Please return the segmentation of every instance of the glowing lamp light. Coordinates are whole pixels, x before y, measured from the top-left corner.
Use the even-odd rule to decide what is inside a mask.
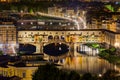
[[[52,25],[52,22],[50,22],[50,25]]]
[[[119,43],[117,41],[114,45],[115,47],[119,47]]]
[[[33,22],[30,23],[33,24]]]
[[[59,43],[60,45],[62,44],[60,43]]]
[[[22,25],[25,23],[21,22],[21,26]]]
[[[61,23],[58,24],[61,25]]]
[[[100,77],[102,77],[102,74],[97,75]]]
[[[62,50],[60,46],[59,48],[60,52]]]

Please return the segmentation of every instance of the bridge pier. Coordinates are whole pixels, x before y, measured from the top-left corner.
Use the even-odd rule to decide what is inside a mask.
[[[80,43],[74,42],[76,43],[65,43],[69,46],[69,50],[68,55],[74,56],[78,56],[77,50],[78,51],[84,50],[82,46],[82,48],[80,47],[81,43]],[[43,46],[49,44],[49,42],[45,43],[42,43],[36,44],[36,53],[43,53]]]
[[[44,43],[41,43],[40,46],[40,53],[43,53],[43,49]]]
[[[42,43],[37,43],[36,45],[35,43],[36,49],[36,53],[40,53],[38,54],[43,53],[43,48],[44,44]]]
[[[73,52],[74,54],[74,48],[73,43],[68,43],[69,47],[69,53],[68,51],[69,56],[74,56]]]
[[[40,45],[38,44],[36,44],[36,53],[40,53]]]
[[[77,50],[78,52],[80,49],[80,43],[74,43],[74,54],[73,52],[74,56],[78,56]]]

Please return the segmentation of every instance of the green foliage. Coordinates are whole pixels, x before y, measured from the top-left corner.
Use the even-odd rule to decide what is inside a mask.
[[[91,45],[93,46],[91,47],[95,48],[99,48],[101,46],[99,44],[95,43]]]
[[[108,70],[107,72],[103,74],[103,80],[117,80],[116,77],[116,75],[120,72],[113,70]]]
[[[53,3],[51,2],[47,2],[43,1],[39,2],[35,2],[34,0],[21,0],[20,2],[16,3],[1,3],[0,7],[0,11],[5,10],[11,10],[22,11],[20,10],[27,11],[31,11],[32,8],[33,10],[34,11],[38,11],[47,12],[47,8],[50,6],[53,6]]]
[[[99,49],[99,54],[98,54],[100,57],[105,59],[112,63],[120,64],[120,60],[119,56],[115,55],[116,49],[115,47],[112,47],[108,49],[106,49],[100,46],[99,44],[95,43],[87,43],[86,45],[92,48],[96,48]]]
[[[112,12],[114,12],[114,7],[111,5],[105,5],[106,8]]]
[[[90,73],[86,73],[82,76],[81,80],[93,80],[93,78],[91,74]]]
[[[96,43],[87,43],[86,45],[89,47],[96,48],[100,48],[100,45]]]
[[[103,52],[102,50],[99,54],[100,57],[105,58],[105,59],[109,57],[109,53],[105,50]]]
[[[110,56],[106,59],[110,62],[113,63],[117,60],[115,60],[115,56]]]
[[[3,51],[0,50],[0,55],[3,55]]]
[[[115,52],[116,50],[117,49],[113,47],[109,49],[111,52]]]
[[[38,69],[34,74],[32,80],[57,80],[58,76],[59,73],[60,75],[59,70],[60,69],[56,68],[52,63],[52,65],[48,64],[47,65],[43,65],[38,68]],[[56,75],[56,73],[57,73],[57,74]]]
[[[36,70],[34,74],[32,76],[32,80],[80,80],[80,78],[79,74],[74,71],[69,72],[69,73],[66,71],[61,70],[57,68],[54,64],[45,64],[47,65],[43,65],[39,66],[38,70]]]
[[[90,47],[99,49],[99,54],[98,55],[103,58],[107,60],[112,63],[120,63],[120,58],[119,57],[115,55],[116,49],[115,47],[112,47],[108,49],[102,48],[101,48],[99,44],[95,43],[87,43],[86,45]]]
[[[87,46],[90,47],[92,46],[91,43],[86,43]]]
[[[23,51],[19,52],[16,54],[21,55],[25,54],[25,52],[21,52]]]
[[[76,72],[75,71],[71,71],[69,74],[68,78],[70,78],[67,80],[79,80],[80,79],[80,75]]]
[[[100,53],[101,52],[107,49],[103,48],[99,48]]]
[[[99,56],[107,60],[111,63],[115,63],[118,64],[120,63],[120,59],[119,56],[115,55],[116,48],[112,47],[113,48],[102,50],[98,50],[100,51]]]
[[[58,68],[53,64],[45,64],[47,65],[42,65],[38,67],[38,71],[37,69],[34,74],[32,76],[32,80],[116,80],[116,78],[118,77],[114,76],[118,74],[118,72],[113,70],[109,70],[105,73],[104,73],[102,77],[99,77],[95,75],[90,74],[92,73],[87,73],[83,74],[80,78],[80,76],[76,71],[72,71],[62,70]]]
[[[32,15],[33,13],[33,9],[30,9],[29,11]]]
[[[116,48],[113,47],[111,48],[104,50],[111,55],[115,55]]]

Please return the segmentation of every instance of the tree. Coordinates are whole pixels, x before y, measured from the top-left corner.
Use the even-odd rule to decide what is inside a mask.
[[[113,70],[108,70],[107,72],[103,74],[103,80],[116,80],[116,75],[120,72]]]
[[[56,68],[54,64],[45,64],[47,65],[43,65],[39,66],[38,70],[33,74],[33,76],[32,80],[57,80],[57,77],[58,79],[60,75],[60,71],[57,67]]]
[[[0,55],[3,55],[3,51],[0,50]]]
[[[32,80],[80,80],[80,77],[78,73],[74,71],[69,72],[71,71],[69,71],[57,68],[54,64],[45,64],[47,65],[43,65],[39,66],[38,70],[36,70],[34,74],[32,76]]]
[[[86,73],[82,76],[81,80],[93,80],[93,78],[91,74],[90,73]]]
[[[69,79],[67,80],[80,80],[80,76],[77,72],[73,71],[72,70],[69,74]]]
[[[112,55],[114,55],[116,51],[116,48],[113,47],[109,49],[109,53]]]

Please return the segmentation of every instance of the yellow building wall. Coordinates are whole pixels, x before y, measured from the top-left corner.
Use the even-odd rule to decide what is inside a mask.
[[[12,2],[18,2],[20,0],[0,0],[0,2],[9,2],[7,3]]]
[[[23,79],[21,80],[32,80],[32,76],[33,72],[38,68],[36,67],[27,67],[29,68],[25,67],[19,68],[10,66],[7,68],[0,67],[0,74],[7,77],[17,76],[21,78]]]

